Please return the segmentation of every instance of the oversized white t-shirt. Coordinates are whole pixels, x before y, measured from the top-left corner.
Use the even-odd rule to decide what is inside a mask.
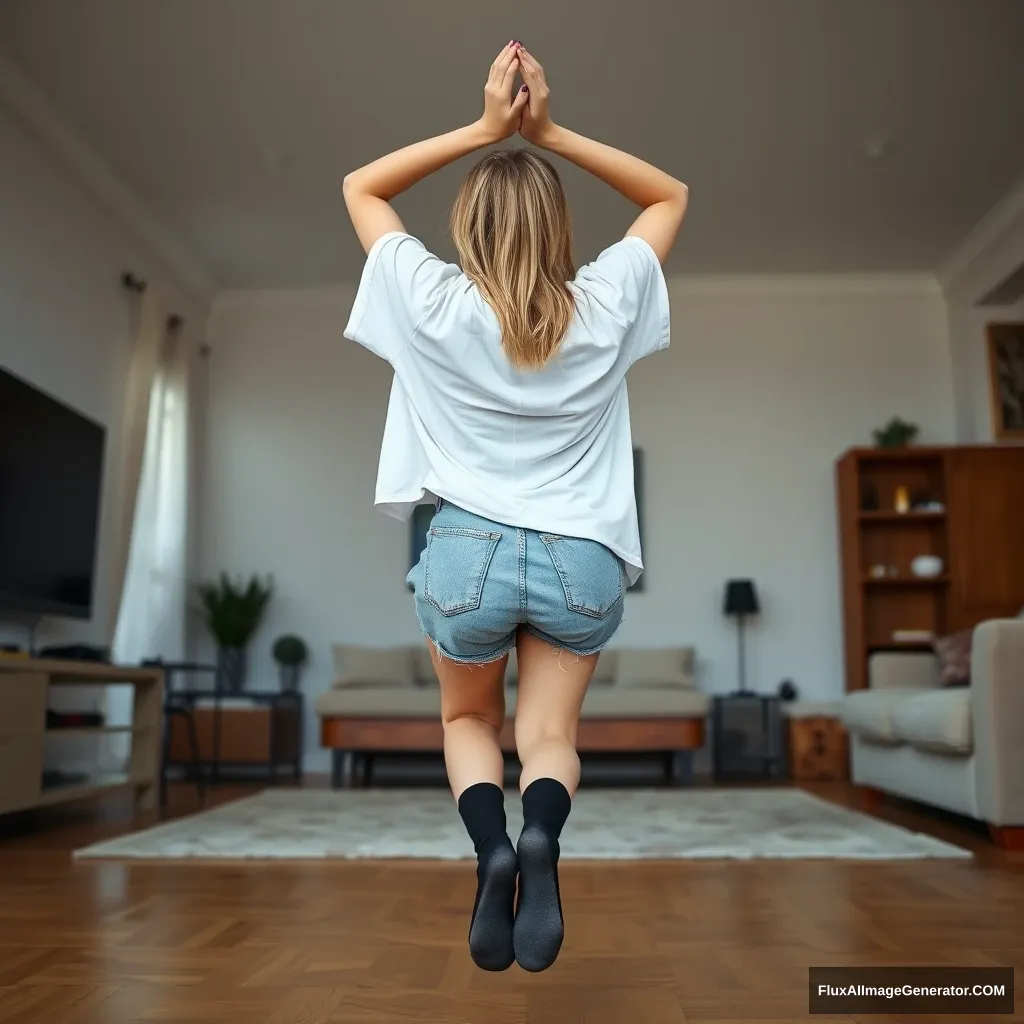
[[[643,569],[634,487],[632,446],[626,378],[627,370],[638,360],[670,345],[669,295],[660,262],[649,244],[633,235],[616,242],[579,271],[571,285],[577,313],[555,354],[541,370],[517,370],[503,353],[498,319],[475,285],[459,268],[432,255],[417,238],[395,231],[379,238],[368,254],[345,335],[390,363],[395,371],[379,463],[374,505],[395,518],[407,519],[416,505],[439,496],[473,513],[510,526],[592,539],[605,545],[622,559],[631,586]]]

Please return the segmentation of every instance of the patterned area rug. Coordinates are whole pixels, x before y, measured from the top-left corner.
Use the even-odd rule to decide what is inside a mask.
[[[971,857],[965,850],[846,809],[796,789],[584,790],[577,794],[562,840],[562,860],[818,858],[839,859],[907,859]],[[273,789],[243,800],[94,845],[75,853],[82,859],[320,859],[399,858],[455,860],[474,856],[450,794],[442,790],[363,790],[341,791]],[[509,834],[515,839],[523,822],[517,793],[506,793]]]

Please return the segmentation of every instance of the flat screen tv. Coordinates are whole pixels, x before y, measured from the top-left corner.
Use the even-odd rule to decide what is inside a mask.
[[[0,610],[89,619],[92,613],[105,443],[105,428],[0,367]]]

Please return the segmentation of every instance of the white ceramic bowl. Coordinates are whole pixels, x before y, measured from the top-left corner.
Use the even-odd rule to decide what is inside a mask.
[[[943,560],[937,556],[933,555],[922,555],[915,558],[911,564],[911,570],[915,576],[926,578],[930,578],[938,576],[942,573],[944,566]]]

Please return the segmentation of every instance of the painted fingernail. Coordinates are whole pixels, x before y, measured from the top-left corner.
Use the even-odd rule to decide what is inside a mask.
[[[521,92],[526,93],[528,93],[528,87],[524,84],[521,89]]]

